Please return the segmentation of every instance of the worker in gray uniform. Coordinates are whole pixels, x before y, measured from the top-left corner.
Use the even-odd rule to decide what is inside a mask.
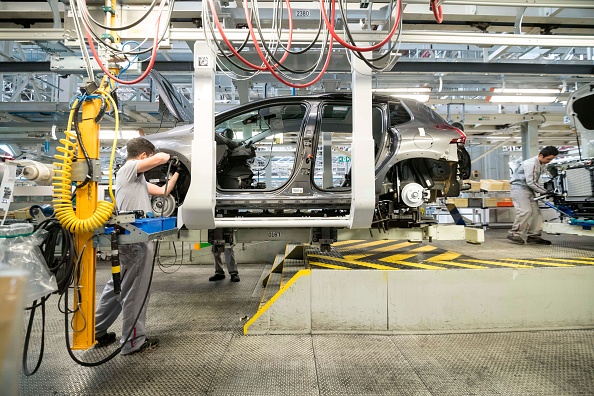
[[[224,253],[227,270],[230,276],[230,282],[239,282],[240,280],[238,273],[237,266],[237,262],[235,258],[234,253],[233,246],[225,247]],[[217,281],[221,280],[225,278],[225,274],[222,261],[223,252],[217,252],[215,247],[213,244],[212,248],[212,252],[214,257],[215,265],[215,274],[209,278],[209,281]]]
[[[95,335],[98,347],[106,346],[116,341],[116,334],[107,330],[122,312],[121,354],[126,355],[158,346],[159,339],[147,338],[145,329],[149,282],[153,266],[154,251],[153,242],[148,242],[118,245],[121,269],[121,292],[118,296],[114,292],[113,278],[108,281],[97,305]],[[166,163],[170,160],[170,155],[165,153],[155,153],[155,147],[151,142],[143,138],[134,138],[127,143],[127,160],[117,173],[115,195],[117,206],[120,211],[142,210],[146,213],[152,212],[150,195],[169,195],[180,175],[176,172],[172,175],[165,193],[165,186],[160,187],[145,180],[144,172]],[[146,302],[143,301],[147,294]]]
[[[547,190],[538,184],[539,179],[546,167],[559,153],[557,148],[553,146],[547,146],[541,150],[539,154],[522,162],[517,169],[513,172],[510,183],[511,187],[511,196],[515,209],[516,214],[514,223],[508,234],[507,239],[513,243],[518,244],[532,243],[546,245],[551,245],[550,241],[546,240],[541,237],[543,219],[538,204],[535,200],[537,196],[550,194]]]

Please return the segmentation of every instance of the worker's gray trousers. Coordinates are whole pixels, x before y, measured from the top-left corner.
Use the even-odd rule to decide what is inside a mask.
[[[233,247],[226,247],[224,252],[225,260],[229,275],[238,274],[237,265],[236,259],[235,259]],[[213,245],[212,252],[214,257],[215,265],[215,273],[218,274],[223,275],[225,274],[222,261],[222,253],[216,253]]]
[[[99,337],[107,333],[108,329],[115,321],[122,311],[122,334],[120,341],[122,347],[121,354],[128,354],[140,348],[146,338],[146,332],[145,328],[147,307],[149,300],[148,294],[145,304],[143,302],[148,288],[153,265],[154,247],[152,242],[146,242],[123,245],[119,245],[119,255],[121,267],[121,291],[119,295],[114,294],[113,280],[112,278],[107,282],[97,306],[95,334]],[[140,315],[135,324],[135,319],[142,308]],[[125,340],[130,332],[130,340]]]
[[[543,218],[540,210],[538,206],[538,202],[534,201],[535,195],[533,191],[530,188],[511,185],[511,196],[514,206],[516,214],[514,223],[509,232],[510,235],[519,236],[523,238],[534,236],[540,236],[542,231]]]

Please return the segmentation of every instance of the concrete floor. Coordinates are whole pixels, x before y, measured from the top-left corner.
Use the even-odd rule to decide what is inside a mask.
[[[256,312],[261,295],[261,278],[269,263],[240,265],[241,283],[231,283],[228,278],[215,284],[207,279],[213,272],[212,266],[186,265],[166,268],[167,273],[155,268],[147,321],[149,335],[160,337],[161,343],[159,349],[129,356],[118,356],[102,366],[91,368],[81,367],[72,361],[65,350],[63,316],[57,309],[58,298],[48,300],[45,355],[41,368],[33,377],[20,377],[21,395],[382,395],[594,395],[594,330],[424,335],[299,335],[243,336],[242,331],[245,320]],[[488,230],[479,254],[488,256],[543,257],[543,246],[518,246],[507,243],[503,230]],[[586,237],[550,236],[555,244],[545,253],[549,257],[594,257],[592,240]],[[477,256],[477,247],[463,242],[436,242],[435,246]],[[75,353],[81,359],[94,362],[109,354],[110,348]],[[39,344],[40,326],[36,324],[31,347],[29,367],[33,367]],[[97,277],[98,292],[110,276],[109,265],[100,262]]]

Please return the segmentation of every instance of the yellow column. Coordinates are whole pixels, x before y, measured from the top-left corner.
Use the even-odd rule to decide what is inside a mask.
[[[92,236],[93,232],[75,234],[76,249],[80,253],[86,244],[81,258],[79,283],[77,285],[75,280],[74,307],[75,311],[73,322],[73,338],[72,349],[79,350],[87,350],[95,344],[95,301],[96,279],[96,250],[93,246]],[[85,100],[82,106],[82,120],[79,125],[83,143],[90,159],[99,159],[99,125],[93,120],[99,112],[101,105],[101,99]],[[77,190],[76,197],[76,214],[81,219],[85,219],[91,216],[97,208],[98,198],[98,187],[96,182],[89,182],[86,186]],[[79,151],[79,161],[84,161],[82,151]],[[79,288],[80,295],[76,292]]]

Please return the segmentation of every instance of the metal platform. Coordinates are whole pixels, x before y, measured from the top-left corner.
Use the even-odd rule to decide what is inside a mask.
[[[528,257],[508,242],[502,258],[486,254],[480,249],[465,253],[441,248],[435,244],[425,244],[406,241],[366,240],[336,242],[330,252],[324,253],[315,248],[307,248],[300,270],[276,276],[286,278],[283,286],[278,285],[273,296],[268,285],[265,302],[243,328],[246,334],[326,333],[370,333],[383,334],[406,333],[431,333],[559,329],[591,327],[594,323],[594,290],[590,286],[594,281],[594,254],[558,257],[550,254],[556,247],[537,245],[525,245],[524,250],[538,251],[537,257]]]

